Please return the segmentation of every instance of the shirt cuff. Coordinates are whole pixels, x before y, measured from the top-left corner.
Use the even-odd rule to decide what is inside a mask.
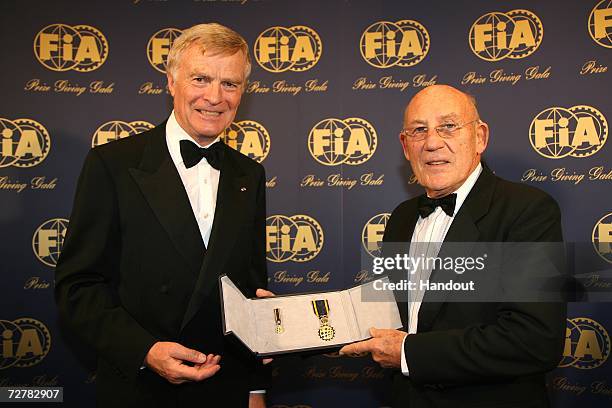
[[[405,342],[408,335],[406,335],[402,343],[401,354],[401,370],[403,375],[405,376],[409,376],[409,371],[408,366],[406,361],[405,350]]]

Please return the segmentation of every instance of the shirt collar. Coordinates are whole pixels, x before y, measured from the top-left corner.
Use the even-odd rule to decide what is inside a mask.
[[[196,144],[192,137],[178,124],[173,110],[166,124],[166,140],[170,155],[173,161],[176,165],[180,164],[183,165],[183,160],[180,151],[180,140],[188,140]],[[206,148],[219,141],[220,137],[218,136],[208,145],[204,147]]]
[[[483,164],[479,163],[466,180],[455,192],[457,195],[454,213],[453,216],[455,216],[459,210],[466,198],[469,193],[475,184],[482,171],[482,165]]]

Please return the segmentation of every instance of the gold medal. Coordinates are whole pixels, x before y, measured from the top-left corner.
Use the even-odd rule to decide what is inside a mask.
[[[319,318],[319,322],[320,326],[318,332],[320,339],[326,341],[330,341],[334,338],[335,334],[335,330],[329,323],[329,305],[327,300],[315,300],[310,303],[312,303],[314,314]]]
[[[274,317],[276,325],[275,332],[278,334],[280,334],[284,332],[284,329],[282,325],[280,314],[280,309],[276,308],[274,310]]]
[[[335,334],[335,330],[332,326],[328,325],[323,325],[319,327],[318,333],[320,338],[325,341],[330,341],[334,338]]]

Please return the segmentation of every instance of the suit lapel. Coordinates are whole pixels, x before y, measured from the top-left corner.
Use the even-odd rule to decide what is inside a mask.
[[[185,189],[167,148],[164,123],[150,131],[150,135],[143,135],[137,137],[149,137],[143,153],[141,162],[138,168],[130,168],[129,171],[158,220],[170,238],[176,249],[188,263],[193,274],[197,274],[200,268],[205,249],[198,226]]]
[[[476,223],[489,211],[496,182],[495,177],[484,164],[482,172],[454,219],[447,233],[438,255],[439,258],[468,256],[475,242],[479,240],[480,232]],[[419,311],[418,324],[418,332],[429,331],[444,302],[449,292],[436,292],[426,291]],[[453,278],[454,272],[436,269],[432,271],[429,282],[445,282]],[[462,245],[453,245],[448,243],[467,243]]]
[[[384,241],[388,243],[410,243],[418,217],[418,212],[417,210],[418,204],[418,199],[412,199],[406,203],[405,207],[401,209],[401,213],[396,214],[399,218],[398,226],[394,228],[390,234],[385,234]],[[408,328],[408,306],[406,301],[398,301],[398,307],[400,314],[401,320],[407,331]],[[403,279],[406,279],[406,276],[399,276],[398,273],[389,275],[392,281],[397,282]],[[397,249],[395,246],[387,253],[383,253],[383,256],[393,256]],[[398,293],[395,299],[404,299],[406,295]],[[408,251],[409,247],[404,250]]]
[[[403,219],[400,231],[397,232],[397,237],[393,237],[395,242],[410,242],[418,219],[418,199],[413,199],[408,202],[404,211]]]
[[[182,330],[198,311],[204,297],[216,286],[218,279],[224,268],[223,267],[234,245],[242,220],[242,207],[245,197],[241,188],[247,185],[247,176],[243,173],[233,157],[230,147],[223,145],[226,150],[224,154],[220,175],[215,212],[208,248],[191,298],[182,322]]]

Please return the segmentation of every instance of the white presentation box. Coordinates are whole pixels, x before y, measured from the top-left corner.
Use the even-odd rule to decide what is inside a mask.
[[[401,328],[402,324],[396,301],[391,291],[375,291],[373,281],[346,290],[326,292],[283,295],[267,298],[246,298],[227,275],[222,275],[220,279],[221,302],[223,309],[223,329],[225,335],[233,334],[250,350],[258,356],[265,356],[334,348],[358,341],[365,340],[371,337],[369,331],[370,327],[393,329]],[[318,306],[326,299],[328,307],[327,318],[322,320],[315,311],[312,302],[319,301]],[[386,277],[379,281],[388,282]],[[276,319],[280,317],[280,325]],[[363,299],[377,299],[368,301]]]

